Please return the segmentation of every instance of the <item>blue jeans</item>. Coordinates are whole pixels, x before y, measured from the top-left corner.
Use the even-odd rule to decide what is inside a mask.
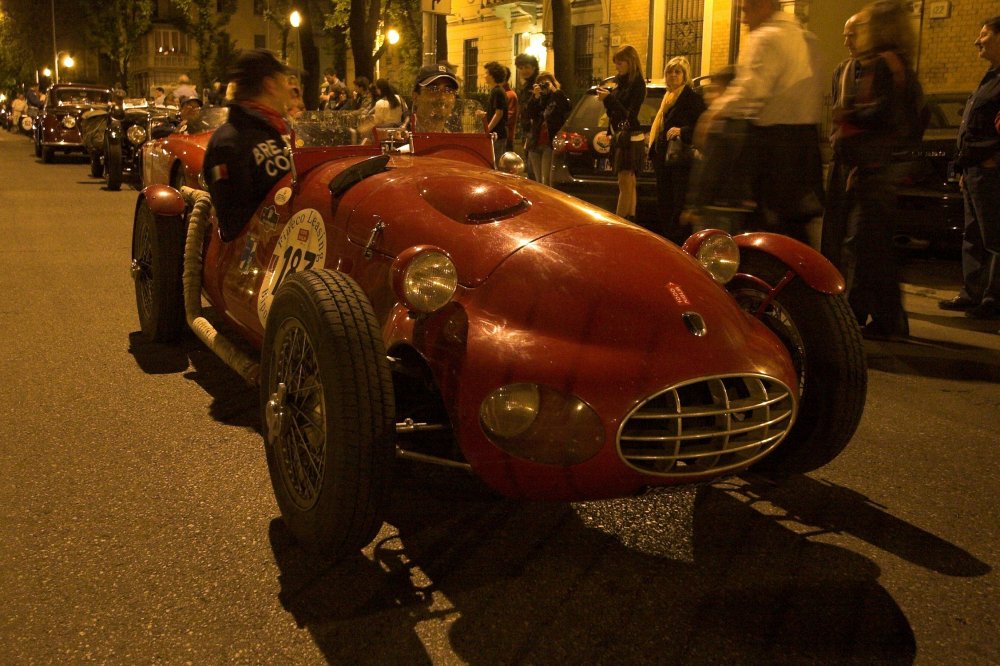
[[[964,188],[965,220],[962,249],[963,287],[961,295],[975,302],[988,298],[1000,302],[1000,167],[985,168],[976,166],[966,168],[964,172]]]

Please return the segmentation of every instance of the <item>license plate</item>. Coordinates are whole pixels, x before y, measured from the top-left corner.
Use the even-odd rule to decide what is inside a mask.
[[[612,172],[612,164],[610,158],[597,158],[595,162],[594,168],[595,172]]]

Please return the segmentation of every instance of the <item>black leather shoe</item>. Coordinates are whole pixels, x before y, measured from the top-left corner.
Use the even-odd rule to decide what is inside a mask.
[[[945,310],[961,311],[968,310],[976,306],[977,303],[966,297],[960,295],[950,299],[940,300],[938,304],[938,308]]]
[[[965,316],[969,318],[987,320],[1000,319],[1000,307],[994,299],[984,299],[981,303],[966,311]]]

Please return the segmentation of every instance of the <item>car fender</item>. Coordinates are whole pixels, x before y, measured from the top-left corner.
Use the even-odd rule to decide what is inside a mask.
[[[173,188],[165,185],[152,185],[143,189],[139,203],[141,203],[142,197],[146,199],[152,212],[157,216],[169,216],[184,215],[186,205],[183,198],[179,192]]]
[[[839,294],[844,292],[845,286],[844,278],[837,269],[826,257],[807,245],[790,237],[779,234],[759,232],[751,232],[732,237],[742,252],[750,249],[764,252],[780,260],[813,289],[826,294]]]

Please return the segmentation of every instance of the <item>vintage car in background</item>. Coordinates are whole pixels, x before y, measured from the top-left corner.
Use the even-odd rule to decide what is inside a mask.
[[[178,189],[182,186],[199,187],[201,169],[205,150],[212,132],[227,121],[228,107],[207,107],[202,109],[198,131],[194,133],[188,133],[183,131],[166,133],[165,127],[159,127],[152,132],[153,138],[142,145],[140,162],[141,168],[141,182],[145,185],[160,183],[170,185]]]
[[[222,242],[208,194],[177,185],[196,182],[204,136],[171,137],[148,147],[145,184],[134,213],[131,266],[141,332],[148,341],[171,342],[188,328],[258,390],[262,429],[272,484],[284,522],[303,545],[335,560],[365,546],[382,525],[396,457],[469,470],[503,495],[516,498],[579,500],[632,495],[651,487],[700,482],[754,468],[780,475],[813,470],[834,458],[849,442],[864,410],[867,376],[861,336],[843,294],[843,279],[826,259],[789,237],[764,233],[736,236],[710,229],[689,237],[683,248],[599,208],[535,182],[495,169],[488,134],[375,132],[369,145],[315,145],[315,138],[341,141],[355,135],[321,121],[295,123],[291,150],[269,156],[289,168],[236,239]],[[518,159],[508,153],[500,162],[515,169]]]
[[[915,249],[927,249],[934,253],[950,256],[960,255],[964,222],[964,203],[954,168],[954,160],[958,131],[966,103],[971,95],[968,91],[927,94],[929,121],[919,149],[898,155],[895,167],[897,171],[898,213],[895,222],[895,241],[900,247]]]
[[[613,213],[616,209],[619,190],[611,159],[607,114],[594,86],[581,96],[560,131],[553,138],[552,187],[578,197]],[[652,165],[647,158],[640,172],[636,174],[638,198],[636,211],[638,224],[657,229],[660,225],[655,219],[658,215],[655,173]],[[666,91],[662,84],[649,83],[647,87],[647,94],[639,115],[642,131],[648,132]]]
[[[105,177],[108,190],[119,190],[123,181],[141,179],[142,146],[149,140],[156,129],[162,127],[170,129],[178,122],[176,108],[158,107],[150,105],[144,98],[121,100],[109,106],[103,114],[97,111],[85,113],[82,121],[84,140],[90,160],[91,175],[96,178]]]
[[[106,107],[112,102],[112,91],[106,87],[78,84],[55,84],[48,90],[44,105],[34,126],[35,154],[45,162],[51,162],[54,152],[86,152],[79,124],[83,113],[95,107]]]

